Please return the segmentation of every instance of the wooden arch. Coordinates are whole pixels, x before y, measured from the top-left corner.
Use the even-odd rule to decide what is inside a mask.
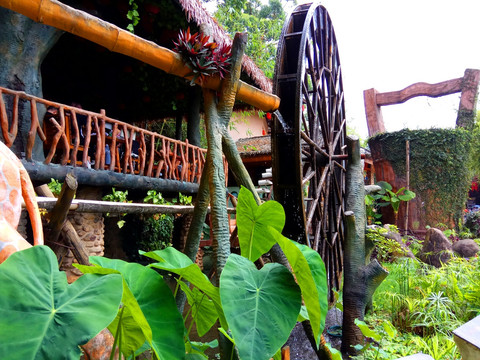
[[[472,69],[466,69],[463,77],[434,84],[430,84],[422,82],[416,83],[409,86],[402,90],[398,91],[380,93],[376,90],[372,88],[364,91],[364,98],[365,108],[369,137],[385,132],[385,128],[381,110],[381,106],[397,104],[403,103],[411,98],[419,96],[439,97],[456,93],[461,92],[459,108],[456,123],[457,127],[465,127],[472,122],[475,116],[475,103],[477,95],[480,78],[480,70]]]

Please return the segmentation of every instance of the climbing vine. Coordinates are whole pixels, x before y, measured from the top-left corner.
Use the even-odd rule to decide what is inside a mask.
[[[397,177],[404,177],[406,173],[406,140],[410,140],[410,187],[422,199],[426,217],[426,224],[433,226],[440,222],[457,224],[462,215],[468,195],[468,191],[471,181],[471,172],[469,168],[471,133],[464,129],[459,128],[455,129],[403,130],[397,132],[380,134],[370,139],[369,144],[372,151],[379,151],[379,156],[391,163]]]

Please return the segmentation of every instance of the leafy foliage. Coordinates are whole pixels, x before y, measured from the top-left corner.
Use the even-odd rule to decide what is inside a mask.
[[[185,62],[192,71],[193,78],[190,85],[194,85],[197,79],[203,80],[208,76],[218,73],[222,79],[229,71],[231,63],[231,45],[219,44],[213,42],[209,42],[210,36],[198,32],[191,34],[189,27],[186,31],[180,30],[174,50],[180,54]]]
[[[410,140],[410,186],[423,201],[427,224],[432,226],[439,222],[456,225],[461,218],[471,181],[471,173],[469,168],[471,133],[461,128],[456,129],[404,130],[396,132],[379,134],[369,140],[369,145],[372,151],[377,151],[380,157],[390,161],[397,176],[405,176],[405,141]]]
[[[278,0],[269,0],[268,4],[261,5],[259,1],[253,0],[224,0],[219,4],[215,17],[218,21],[229,33],[232,37],[237,32],[248,32],[249,36],[246,53],[265,74],[268,78],[273,78],[277,43],[280,36],[285,16],[281,2]]]
[[[2,288],[0,299],[0,359],[78,359],[80,355],[79,345],[86,343],[109,324],[115,318],[122,295],[121,277],[115,274],[106,276],[92,275],[83,276],[69,286],[65,274],[58,270],[57,258],[51,249],[46,246],[37,246],[12,254],[0,267],[0,281]]]
[[[57,197],[60,195],[63,183],[58,181],[58,180],[51,178],[51,180],[47,185],[51,192]]]
[[[454,258],[441,268],[433,268],[412,259],[402,259],[396,262],[384,264],[388,269],[389,275],[379,287],[373,297],[374,313],[366,317],[366,322],[378,332],[382,333],[382,324],[388,320],[394,325],[397,332],[396,337],[381,342],[382,348],[390,357],[397,358],[421,351],[430,355],[438,360],[458,360],[460,357],[452,340],[452,330],[480,314],[480,276],[480,266],[479,257],[468,259]],[[366,359],[375,358],[367,350]]]
[[[284,251],[294,273],[282,265],[271,263],[258,270],[252,261],[235,253],[230,256],[220,277],[220,286],[216,287],[186,255],[171,247],[143,254],[158,262],[147,266],[99,257],[90,257],[91,266],[76,265],[86,274],[67,288],[65,275],[58,272],[56,257],[48,248],[41,246],[15,253],[0,267],[0,280],[7,290],[0,293],[1,333],[0,354],[11,359],[10,352],[19,353],[19,359],[30,358],[40,348],[40,357],[75,358],[79,355],[77,345],[85,342],[107,325],[115,337],[114,351],[116,347],[128,358],[151,347],[157,359],[205,359],[204,350],[218,343],[197,344],[188,339],[190,328],[186,331],[170,290],[160,274],[149,267],[161,269],[178,275],[179,287],[185,290],[192,309],[190,313],[201,335],[205,333],[219,320],[223,340],[230,341],[229,358],[233,359],[236,348],[243,360],[257,360],[280,359],[280,350],[300,316],[302,297],[308,314],[304,311],[303,318],[309,318],[318,343],[327,309],[326,269],[318,253],[281,235],[285,217],[280,205],[273,202],[269,205],[255,208],[248,203],[252,196],[244,188],[240,195],[248,197],[239,202],[240,211],[239,226],[246,226],[254,231],[247,231],[249,241],[261,242],[266,234],[278,242]],[[262,220],[268,209],[281,223],[271,226]],[[35,336],[26,341],[22,330],[28,326]],[[247,242],[242,246],[258,249]],[[66,355],[65,345],[73,349]],[[242,211],[242,206],[247,206],[248,211]],[[21,342],[21,352],[16,349]]]
[[[147,340],[159,359],[181,359],[184,354],[183,331],[184,326],[181,316],[177,310],[174,299],[170,290],[160,275],[154,270],[135,263],[130,263],[120,260],[114,260],[101,257],[90,257],[90,261],[97,266],[77,266],[85,273],[98,273],[103,274],[107,273],[120,274],[123,279],[123,289],[122,306],[115,321],[108,327],[118,340],[120,338],[123,343],[119,343],[119,347],[126,357],[131,355]]]
[[[388,238],[384,236],[389,230],[382,227],[367,227],[365,234],[366,240],[370,241],[374,246],[374,254],[378,261],[383,262],[392,262],[398,257],[402,256],[406,254],[406,249],[402,248],[401,244],[393,239]],[[395,228],[397,227],[391,226]]]
[[[106,195],[102,197],[102,200],[107,201],[118,202],[127,203],[131,203],[132,201],[127,199],[128,195],[128,190],[123,191],[119,190],[115,190],[114,186],[113,188],[112,186],[112,193]],[[125,224],[125,220],[123,220],[123,217],[127,214],[122,214],[120,215],[120,219],[117,223],[117,227],[122,228]],[[106,216],[110,216],[109,212],[108,214],[107,212]]]
[[[220,278],[220,292],[223,309],[241,359],[270,359],[286,341],[295,324],[300,310],[301,300],[300,290],[291,273],[283,265],[272,263],[267,264],[259,271],[252,262],[236,254],[230,254]]]
[[[127,13],[127,19],[131,21],[130,22],[127,27],[127,28],[130,32],[134,33],[134,29],[137,24],[138,24],[140,20],[140,16],[138,10],[138,4],[134,1],[136,0],[129,0],[129,4],[131,8],[129,10]]]
[[[242,186],[239,195],[237,209],[238,236],[242,255],[251,261],[255,261],[263,254],[269,251],[272,246],[276,243],[278,237],[276,233],[271,231],[274,229],[281,233],[285,223],[285,213],[282,206],[278,202],[270,201],[258,206],[251,192]],[[260,237],[263,241],[254,241]]]
[[[389,183],[384,181],[381,181],[376,184],[382,188],[379,192],[372,194],[367,194],[365,197],[365,203],[367,207],[367,215],[375,219],[381,218],[381,214],[376,211],[380,207],[391,206],[394,212],[396,219],[398,214],[400,203],[402,201],[409,201],[415,198],[416,194],[412,191],[408,190],[403,187],[395,191]]]

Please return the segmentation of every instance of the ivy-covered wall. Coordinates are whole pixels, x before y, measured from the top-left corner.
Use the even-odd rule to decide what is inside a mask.
[[[425,219],[413,219],[421,224],[436,226],[439,222],[451,226],[456,225],[461,217],[466,202],[471,181],[471,174],[468,167],[468,163],[470,151],[471,134],[463,128],[455,129],[403,130],[396,132],[379,134],[368,140],[374,160],[384,159],[390,163],[397,179],[402,183],[406,178],[406,140],[410,140],[410,189],[417,193],[417,203]],[[392,184],[394,187],[399,184]]]

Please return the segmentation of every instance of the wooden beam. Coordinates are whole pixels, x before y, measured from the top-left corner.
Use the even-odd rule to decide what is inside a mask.
[[[381,106],[383,106],[403,103],[412,98],[420,96],[439,97],[461,92],[461,96],[457,120],[457,127],[469,127],[473,126],[475,115],[475,108],[480,78],[480,70],[466,69],[464,77],[449,80],[433,84],[422,82],[416,83],[398,91],[380,93],[374,89],[364,90],[364,100],[368,131],[370,137],[376,134],[385,132],[385,128],[381,111]]]
[[[70,172],[74,174],[80,184],[101,187],[114,187],[143,190],[153,189],[163,192],[171,192],[188,194],[192,194],[198,191],[199,184],[173,180],[136,175],[119,173],[106,170],[95,170],[81,167],[63,166],[50,164],[48,165],[35,161],[30,162],[23,159],[22,162],[33,182],[48,183],[53,178],[60,181],[64,180],[66,175]]]
[[[120,213],[143,214],[156,214],[160,213],[165,214],[189,214],[194,212],[194,206],[178,205],[158,205],[143,203],[124,203],[92,200],[74,199],[68,211],[71,211],[93,213]],[[43,196],[37,197],[37,202],[39,207],[50,211],[54,208],[57,199]],[[230,213],[235,213],[235,208],[229,208],[226,210]],[[22,206],[26,206],[23,203]]]
[[[458,78],[434,84],[432,84],[421,82],[413,84],[401,90],[397,91],[381,93],[377,93],[376,98],[376,105],[381,106],[403,103],[412,98],[420,96],[437,97],[453,94],[462,91],[462,86],[463,78]]]
[[[94,42],[114,52],[120,53],[149,64],[170,74],[189,79],[191,70],[183,61],[179,54],[135,35],[114,25],[82,11],[75,9],[55,0],[0,0],[0,6],[4,7],[24,15],[37,22],[57,28]],[[258,89],[250,85],[240,81],[236,98],[264,111],[274,111],[279,108],[280,100],[277,96]],[[208,77],[201,82],[196,80],[200,86],[219,91],[221,80],[219,75]]]

